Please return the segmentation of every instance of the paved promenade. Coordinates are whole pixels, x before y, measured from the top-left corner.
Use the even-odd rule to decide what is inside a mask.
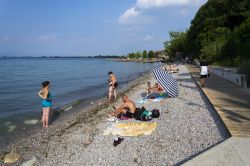
[[[208,98],[220,116],[232,136],[232,137],[228,139],[220,144],[212,148],[191,160],[182,165],[186,166],[200,166],[198,165],[207,166],[246,166],[250,165],[250,93],[249,89],[243,89],[236,86],[225,80],[218,77],[214,75],[210,75],[212,76],[207,80],[206,85],[202,90]],[[199,67],[192,65],[186,65],[193,77],[199,85]]]
[[[222,119],[229,131],[232,136],[241,137],[250,137],[250,90],[241,88],[234,85],[229,82],[214,75],[210,75],[212,76],[208,80],[207,78],[206,86],[202,89]],[[194,78],[199,84],[200,77],[199,68],[193,65],[186,65]]]
[[[235,137],[231,137],[222,143],[207,151],[198,156],[191,160],[182,165],[184,166],[249,166],[250,164],[250,140],[249,138]]]

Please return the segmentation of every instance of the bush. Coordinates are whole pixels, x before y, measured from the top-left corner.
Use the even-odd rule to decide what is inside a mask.
[[[249,74],[250,72],[250,60],[246,60],[248,61],[243,61],[239,67],[238,69],[238,73],[243,74]]]
[[[233,66],[240,66],[241,62],[241,58],[242,57],[238,56],[237,57],[233,59]]]
[[[212,65],[215,66],[220,66],[219,62],[213,62]]]

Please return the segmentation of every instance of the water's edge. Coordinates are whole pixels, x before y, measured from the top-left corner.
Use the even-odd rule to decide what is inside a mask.
[[[64,106],[57,108],[53,109],[50,118],[51,126],[50,124],[49,128],[56,128],[58,133],[63,133],[65,129],[66,128],[62,125],[67,125],[73,121],[72,119],[76,118],[76,117],[80,113],[84,113],[88,114],[91,112],[98,112],[98,110],[100,110],[109,106],[106,95],[104,95],[97,98],[90,98],[87,100],[77,100]],[[34,135],[38,133],[43,133],[45,129],[42,128],[42,125],[40,120],[39,123],[31,126],[32,127],[28,128],[23,132],[13,136],[10,138],[6,137],[1,140],[0,143],[0,153],[2,152],[11,151],[10,147],[12,147],[12,144],[18,144],[19,140],[24,140],[28,137]],[[125,93],[130,91],[131,89],[139,84],[146,79],[151,75],[151,70],[143,73],[136,78],[132,80],[131,80],[125,85],[121,88],[120,87],[118,96],[119,97]],[[77,121],[79,122],[74,122],[73,126],[77,124],[75,123],[81,123],[81,121]],[[70,126],[65,127],[70,129]],[[86,117],[86,119],[88,118],[90,117]]]

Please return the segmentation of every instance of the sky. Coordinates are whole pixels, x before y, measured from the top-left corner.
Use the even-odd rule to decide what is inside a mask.
[[[174,30],[183,31],[189,28],[191,22],[200,6],[204,4],[207,0],[0,0],[0,56],[82,56],[109,55],[126,55],[127,53],[146,50],[160,50],[164,48],[163,42],[169,40],[168,32]]]

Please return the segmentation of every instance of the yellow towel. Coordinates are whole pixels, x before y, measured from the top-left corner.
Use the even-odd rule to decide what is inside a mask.
[[[115,126],[111,127],[110,127],[105,130],[103,135],[108,135],[110,134],[122,136],[136,136],[145,135],[149,135],[156,129],[157,125],[157,123],[148,123],[142,122],[144,123],[126,123],[116,124]]]

